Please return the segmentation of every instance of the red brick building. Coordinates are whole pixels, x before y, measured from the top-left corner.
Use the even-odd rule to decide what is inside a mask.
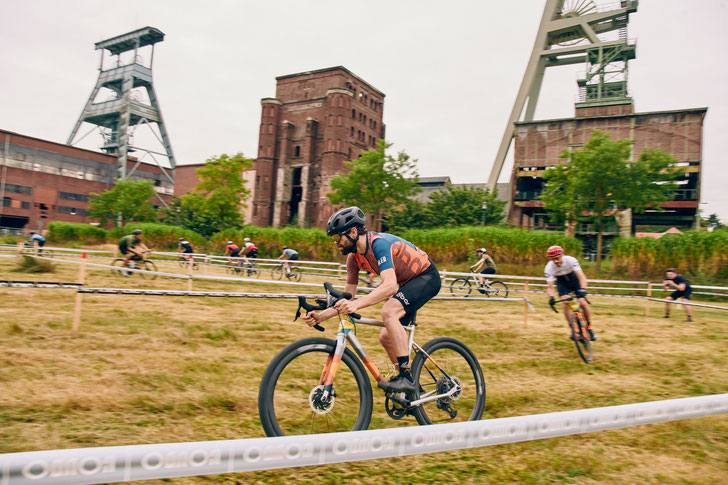
[[[277,227],[295,222],[300,225],[312,224],[323,228],[333,209],[325,195],[330,191],[329,180],[345,167],[343,162],[357,158],[361,152],[375,148],[378,140],[385,137],[383,114],[384,94],[345,68],[340,66],[277,77],[276,98],[263,98],[258,154],[255,164],[254,196],[252,206],[252,224]]]
[[[527,228],[549,227],[548,216],[539,198],[544,186],[542,175],[546,168],[564,162],[559,156],[566,149],[578,149],[590,139],[592,130],[597,129],[610,134],[612,139],[628,139],[633,141],[633,156],[636,160],[647,147],[662,149],[677,159],[686,169],[685,177],[681,181],[674,200],[663,204],[664,211],[649,210],[643,214],[635,214],[620,221],[625,226],[621,232],[634,232],[635,225],[659,225],[689,228],[697,222],[700,194],[700,175],[702,159],[702,130],[707,108],[700,108],[640,113],[633,113],[631,103],[627,105],[576,107],[576,117],[569,118],[516,123],[514,165],[511,181],[513,189],[509,219],[515,225]],[[575,229],[577,233],[586,236],[590,235],[590,228],[583,225]],[[611,232],[616,235],[618,229],[616,225]]]
[[[0,208],[0,227],[16,230],[43,230],[48,222],[54,221],[75,222],[90,222],[87,211],[89,194],[93,192],[100,193],[112,187],[117,171],[118,159],[114,156],[23,135],[0,129],[0,197],[2,201]],[[169,200],[174,190],[173,184],[156,164],[149,164],[130,159],[127,166],[127,173],[133,173],[133,178],[152,181],[159,196]]]

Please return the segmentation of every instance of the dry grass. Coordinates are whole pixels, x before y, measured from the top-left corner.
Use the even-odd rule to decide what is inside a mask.
[[[99,295],[85,295],[80,335],[69,332],[74,296],[73,290],[1,288],[0,297],[0,453],[59,448],[264,437],[257,414],[257,389],[265,366],[282,347],[295,339],[319,334],[292,320],[296,304],[290,300],[275,300]],[[728,315],[717,310],[695,309],[695,323],[683,324],[681,310],[673,310],[672,320],[661,319],[662,310],[655,302],[651,318],[645,318],[643,301],[594,298],[597,335],[594,364],[582,364],[566,335],[566,325],[537,294],[527,329],[523,327],[523,306],[516,303],[432,302],[420,313],[418,341],[449,334],[465,342],[481,360],[487,382],[486,418],[502,417],[720,393],[728,390]],[[582,483],[685,483],[708,484],[728,482],[728,424],[725,415],[576,436],[455,452],[307,468],[147,482],[152,483],[276,483],[286,481],[328,483]],[[186,281],[166,279],[113,278],[106,270],[92,270],[87,277],[87,285],[186,289]],[[55,274],[28,275],[9,272],[16,260],[0,258],[0,279],[75,281],[78,267],[61,264]],[[382,396],[376,395],[372,427],[414,425],[414,421],[393,422],[385,415]],[[270,286],[195,282],[195,289],[270,291]],[[372,329],[360,328],[359,336],[378,362],[385,360]]]

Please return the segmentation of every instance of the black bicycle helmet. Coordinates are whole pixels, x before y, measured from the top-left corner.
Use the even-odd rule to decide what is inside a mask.
[[[364,226],[366,223],[366,217],[362,210],[356,206],[352,206],[338,211],[331,216],[327,223],[326,232],[328,236],[332,236],[335,234],[340,234],[349,230],[354,227]]]
[[[132,234],[135,235],[140,235],[142,234],[142,230],[138,229],[134,229],[136,230],[133,230]]]

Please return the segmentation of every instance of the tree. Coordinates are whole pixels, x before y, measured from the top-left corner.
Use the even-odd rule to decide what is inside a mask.
[[[430,201],[427,205],[428,222],[433,226],[483,225],[483,217],[485,214],[485,224],[496,224],[502,221],[506,201],[497,199],[497,190],[491,191],[487,189],[448,186],[446,190],[430,193]],[[484,201],[487,205],[484,215],[483,206]]]
[[[183,227],[194,231],[204,236],[209,237],[220,229],[217,221],[205,208],[206,200],[202,194],[193,192],[186,194],[180,198],[174,198],[169,207],[162,210],[162,215],[164,223]]]
[[[141,222],[150,222],[155,220],[156,212],[151,202],[155,192],[151,181],[128,179],[130,180],[116,180],[114,188],[101,193],[91,193],[92,199],[89,200],[89,213],[90,217],[99,219],[102,226],[106,224],[107,220],[116,220],[118,225],[123,225],[130,221]]]
[[[385,218],[387,230],[395,232],[402,231],[411,228],[426,228],[431,226],[428,216],[427,208],[426,204],[414,199],[409,199],[401,205],[388,211]]]
[[[203,166],[196,171],[201,182],[194,189],[201,193],[205,203],[198,198],[189,199],[189,204],[213,219],[221,231],[227,228],[241,227],[243,223],[241,209],[247,206],[246,201],[251,192],[244,186],[243,173],[246,169],[252,166],[253,161],[244,157],[242,153],[238,153],[232,156],[225,154],[215,157],[209,158]]]
[[[417,184],[416,160],[411,160],[409,156],[403,151],[398,154],[396,158],[386,154],[386,149],[392,146],[383,140],[378,140],[377,149],[363,152],[357,160],[343,162],[352,169],[346,174],[340,173],[331,179],[330,185],[334,192],[326,194],[333,204],[357,205],[366,213],[372,215],[374,224],[380,223],[385,209],[405,203],[408,198],[421,190]]]
[[[580,151],[564,151],[560,157],[570,162],[547,170],[544,176],[547,185],[540,197],[548,210],[569,221],[587,221],[593,223],[597,237],[597,270],[600,269],[603,235],[606,225],[612,221],[616,210],[632,209],[635,213],[641,213],[648,207],[660,208],[661,204],[670,199],[671,193],[677,186],[673,181],[684,173],[683,169],[676,167],[677,160],[662,150],[646,148],[637,161],[630,161],[631,143],[628,139],[611,140],[608,134],[595,129],[591,138]]]

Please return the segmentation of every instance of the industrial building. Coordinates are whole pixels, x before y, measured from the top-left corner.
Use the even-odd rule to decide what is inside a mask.
[[[341,66],[277,77],[275,98],[263,98],[258,153],[255,163],[254,199],[252,205],[252,224],[277,227],[293,223],[300,225],[308,224],[324,227],[332,211],[332,206],[326,196],[330,191],[330,179],[346,168],[343,162],[357,158],[362,151],[375,149],[377,141],[385,138],[385,127],[383,121],[384,94],[373,86]]]

